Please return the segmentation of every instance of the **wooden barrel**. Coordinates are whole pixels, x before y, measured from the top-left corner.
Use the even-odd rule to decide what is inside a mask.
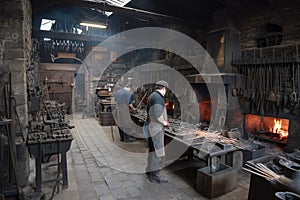
[[[99,115],[99,121],[100,125],[104,126],[108,126],[116,124],[115,123],[114,118],[112,112],[100,112]]]

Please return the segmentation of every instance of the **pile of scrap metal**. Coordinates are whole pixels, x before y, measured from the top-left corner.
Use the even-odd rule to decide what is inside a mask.
[[[56,101],[47,100],[47,101],[41,100],[42,105],[40,110],[34,115],[35,117],[31,119],[29,125],[27,141],[28,144],[44,142],[55,142],[58,140],[72,140],[72,135],[70,131],[74,126],[69,125],[69,120],[65,116],[64,104],[60,104]]]

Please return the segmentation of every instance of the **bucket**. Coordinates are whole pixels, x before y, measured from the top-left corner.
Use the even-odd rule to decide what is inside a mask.
[[[116,124],[115,123],[114,118],[112,112],[100,112],[99,115],[99,121],[100,125],[104,126],[108,126]]]
[[[221,195],[232,190],[236,187],[237,179],[237,170],[227,165],[220,163],[220,164],[215,167],[217,168],[212,169],[212,167],[208,166],[197,170],[196,185],[196,190],[201,194],[206,197],[211,198]]]
[[[276,199],[279,200],[300,200],[300,196],[294,193],[290,192],[276,192],[275,195]]]

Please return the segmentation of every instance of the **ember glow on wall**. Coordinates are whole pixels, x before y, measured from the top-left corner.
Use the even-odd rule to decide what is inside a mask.
[[[254,135],[259,138],[279,143],[286,144],[289,134],[289,122],[290,120],[282,118],[277,118],[273,117],[256,115],[250,114],[246,114],[245,117],[245,129],[248,134],[250,134]]]
[[[200,110],[200,121],[210,122],[211,116],[211,101],[204,101],[200,103],[199,102]]]

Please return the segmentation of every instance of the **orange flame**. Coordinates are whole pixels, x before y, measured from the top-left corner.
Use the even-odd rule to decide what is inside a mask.
[[[274,119],[274,124],[273,131],[271,132],[279,134],[279,138],[281,139],[289,137],[288,136],[288,131],[284,130],[281,128],[282,124],[282,121],[280,119],[276,120],[278,119]]]

